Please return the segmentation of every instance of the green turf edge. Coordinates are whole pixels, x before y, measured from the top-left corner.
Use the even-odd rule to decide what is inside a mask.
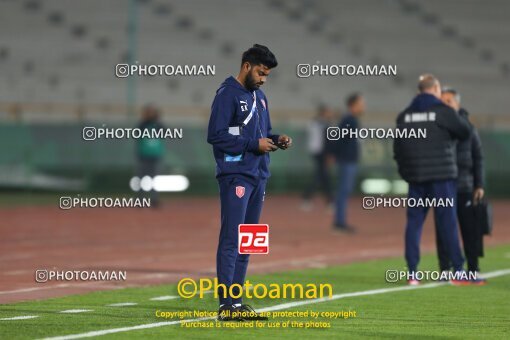
[[[333,320],[329,329],[268,328],[236,329],[194,329],[184,328],[179,325],[107,335],[108,338],[184,337],[213,339],[239,335],[247,339],[264,337],[291,338],[337,338],[340,334],[344,338],[407,338],[411,337],[444,338],[472,338],[482,336],[486,338],[510,338],[510,276],[491,279],[488,285],[480,287],[444,287],[349,298],[294,308],[294,310],[332,311],[345,310],[356,310],[358,317],[344,320]],[[177,295],[175,285],[160,285],[156,286],[96,292],[60,298],[0,305],[0,318],[22,315],[40,315],[37,319],[0,322],[0,338],[38,338],[166,321],[155,317],[155,310],[173,311],[192,310],[216,310],[217,303],[211,294],[202,299],[182,299],[163,301],[149,301],[151,297],[166,295]],[[334,288],[334,294],[400,286],[404,284],[389,284],[384,281],[384,274],[387,269],[404,269],[403,258],[392,258],[318,269],[297,270],[265,275],[249,275],[248,279],[254,283],[331,283]],[[510,245],[489,248],[480,264],[485,272],[510,268]],[[437,265],[434,255],[425,255],[419,269],[426,270],[435,270]],[[264,307],[290,301],[264,299],[260,301],[249,301],[256,307]],[[89,313],[64,315],[55,312],[75,308],[95,310]],[[105,307],[105,305],[119,302],[138,302],[138,306],[120,307]],[[286,318],[271,321],[286,321]]]

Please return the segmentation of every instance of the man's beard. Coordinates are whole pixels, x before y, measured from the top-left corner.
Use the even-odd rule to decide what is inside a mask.
[[[245,80],[245,87],[250,91],[254,91],[258,89],[261,86],[257,84],[251,75],[251,73],[248,73]]]

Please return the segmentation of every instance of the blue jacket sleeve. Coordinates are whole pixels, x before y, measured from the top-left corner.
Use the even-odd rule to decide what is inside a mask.
[[[258,140],[244,137],[239,135],[237,136],[233,135],[228,132],[229,126],[235,111],[235,103],[232,97],[223,91],[217,94],[213,102],[208,128],[208,133],[207,142],[216,147],[221,151],[228,154],[235,155],[240,154],[246,151],[255,152],[258,150]]]
[[[276,146],[277,143],[278,145],[278,140],[280,135],[272,133],[272,128],[269,111],[269,107],[267,102],[267,98],[264,98],[266,104],[267,120],[268,124],[267,129],[267,138],[270,138]]]

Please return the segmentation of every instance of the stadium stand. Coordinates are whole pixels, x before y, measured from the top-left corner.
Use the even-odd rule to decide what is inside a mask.
[[[117,113],[124,117],[127,94],[127,80],[114,77],[114,66],[129,60],[130,30],[136,30],[134,60],[147,64],[216,64],[216,77],[137,77],[135,81],[137,103],[151,102],[164,107],[168,117],[176,117],[178,113],[204,120],[218,83],[238,68],[239,53],[255,42],[266,44],[274,50],[280,62],[266,87],[276,119],[289,120],[306,117],[320,101],[340,106],[345,93],[358,89],[367,94],[369,111],[392,117],[409,99],[417,76],[425,71],[435,73],[446,83],[458,87],[464,96],[466,104],[472,111],[501,118],[506,112],[504,99],[508,90],[510,44],[507,39],[510,29],[503,8],[510,10],[510,2],[495,0],[498,6],[488,6],[484,0],[451,1],[369,0],[361,2],[353,0],[292,1],[270,0],[259,2],[244,0],[191,1],[175,0],[169,2],[141,0],[134,2],[120,0],[75,2],[56,0],[33,0],[19,1],[5,0],[0,2],[0,111],[14,113],[13,103],[24,105],[19,110],[28,118],[46,112],[57,120],[69,115],[68,107],[73,107],[73,119],[82,117],[83,109],[89,118],[104,112]],[[399,77],[315,77],[304,79],[296,77],[297,63],[324,64],[397,64]],[[484,101],[479,101],[482,86]]]

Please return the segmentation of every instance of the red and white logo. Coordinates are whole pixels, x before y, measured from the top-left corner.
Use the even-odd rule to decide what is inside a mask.
[[[241,186],[236,186],[236,195],[238,198],[242,198],[244,196],[245,192],[245,187]]]
[[[240,224],[238,231],[238,250],[239,254],[269,254],[269,225],[265,224]]]

